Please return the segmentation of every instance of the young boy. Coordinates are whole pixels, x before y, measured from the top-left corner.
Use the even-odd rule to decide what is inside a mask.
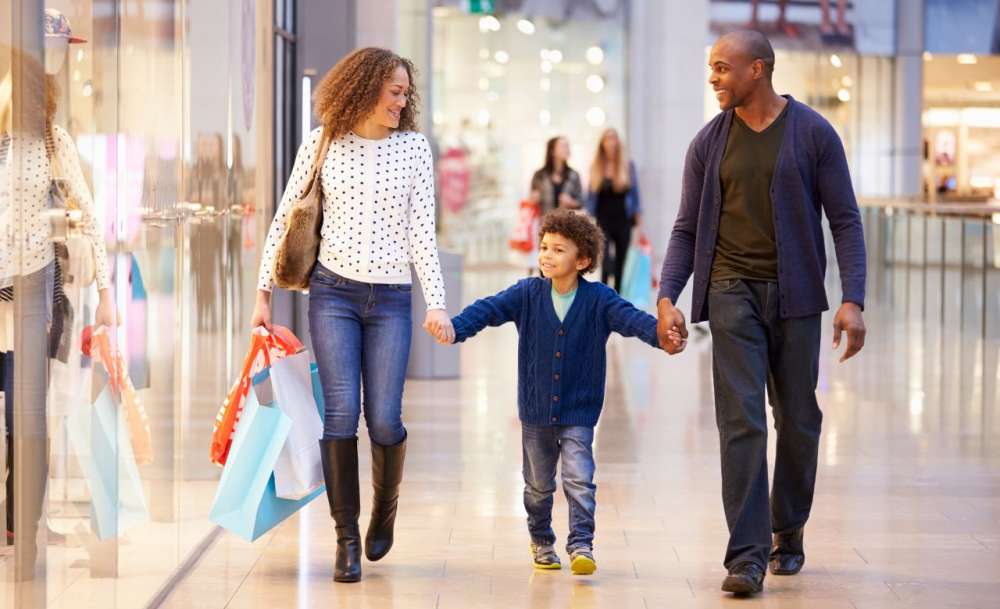
[[[595,501],[593,437],[604,399],[606,368],[606,343],[611,332],[639,338],[657,348],[656,318],[633,307],[604,284],[587,282],[584,277],[601,257],[603,239],[600,229],[585,216],[558,209],[543,217],[538,261],[543,277],[526,278],[496,295],[477,301],[452,320],[455,332],[454,342],[462,342],[487,327],[514,321],[519,332],[518,363],[518,409],[522,427],[524,494],[534,567],[541,569],[560,569],[562,564],[554,548],[556,537],[550,524],[557,463],[562,459],[562,480],[569,508],[570,532],[566,548],[574,574],[587,575],[597,570],[592,547],[595,525]],[[438,340],[449,341],[443,334]]]

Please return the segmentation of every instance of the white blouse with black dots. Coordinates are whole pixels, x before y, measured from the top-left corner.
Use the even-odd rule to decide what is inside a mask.
[[[350,133],[331,142],[320,174],[324,200],[319,261],[330,270],[348,279],[372,284],[408,284],[412,281],[409,265],[415,266],[429,310],[446,308],[444,287],[436,240],[433,159],[429,144],[423,135],[416,132],[394,131],[388,138],[372,140]],[[272,274],[275,254],[285,230],[287,215],[308,184],[308,175],[318,149],[322,128],[316,128],[303,142],[296,156],[293,170],[270,228],[261,261],[258,289],[269,291],[273,288]]]
[[[52,174],[43,137],[22,142],[20,148],[25,155],[20,170],[15,170],[14,147],[10,141],[5,159],[0,164],[0,288],[9,287],[14,276],[27,276],[44,268],[55,259],[51,240],[51,220],[46,215],[49,205],[48,193]],[[93,247],[95,262],[97,288],[102,289],[110,287],[110,273],[105,247],[94,212],[93,200],[81,168],[77,151],[72,137],[62,127],[53,126],[54,150],[67,183],[69,195],[79,202],[83,217],[82,231]],[[14,204],[12,195],[18,196],[20,204]]]

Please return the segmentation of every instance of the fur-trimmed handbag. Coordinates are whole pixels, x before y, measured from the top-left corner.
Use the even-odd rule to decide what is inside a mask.
[[[273,272],[274,283],[280,288],[303,291],[308,290],[311,273],[317,261],[321,237],[321,231],[323,220],[323,198],[320,174],[330,142],[327,130],[324,128],[320,142],[320,147],[310,170],[309,182],[303,195],[295,202],[286,219],[286,227],[275,257]]]

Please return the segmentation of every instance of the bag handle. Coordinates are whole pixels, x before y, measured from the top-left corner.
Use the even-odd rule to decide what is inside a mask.
[[[321,188],[321,182],[320,178],[322,165],[324,164],[331,140],[329,136],[329,130],[325,125],[321,133],[319,150],[313,160],[309,175],[309,183],[308,187],[301,197],[303,198],[316,187]]]

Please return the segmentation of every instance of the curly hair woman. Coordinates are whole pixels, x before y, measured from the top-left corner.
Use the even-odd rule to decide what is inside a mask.
[[[259,274],[258,295],[251,326],[271,326],[270,297],[275,252],[286,228],[286,216],[309,184],[309,170],[326,140],[329,144],[319,175],[324,198],[320,250],[309,285],[309,324],[325,402],[324,430],[321,446],[328,499],[337,534],[334,581],[357,582],[361,577],[357,435],[362,403],[371,443],[374,496],[371,520],[364,542],[365,555],[372,561],[381,559],[391,548],[407,435],[401,419],[403,389],[411,339],[411,263],[415,266],[428,306],[424,327],[435,335],[454,335],[445,307],[445,293],[436,242],[433,161],[427,138],[416,132],[417,96],[411,62],[386,49],[364,48],[351,53],[331,69],[316,89],[315,112],[322,126],[312,131],[298,150],[293,171],[268,235]]]

